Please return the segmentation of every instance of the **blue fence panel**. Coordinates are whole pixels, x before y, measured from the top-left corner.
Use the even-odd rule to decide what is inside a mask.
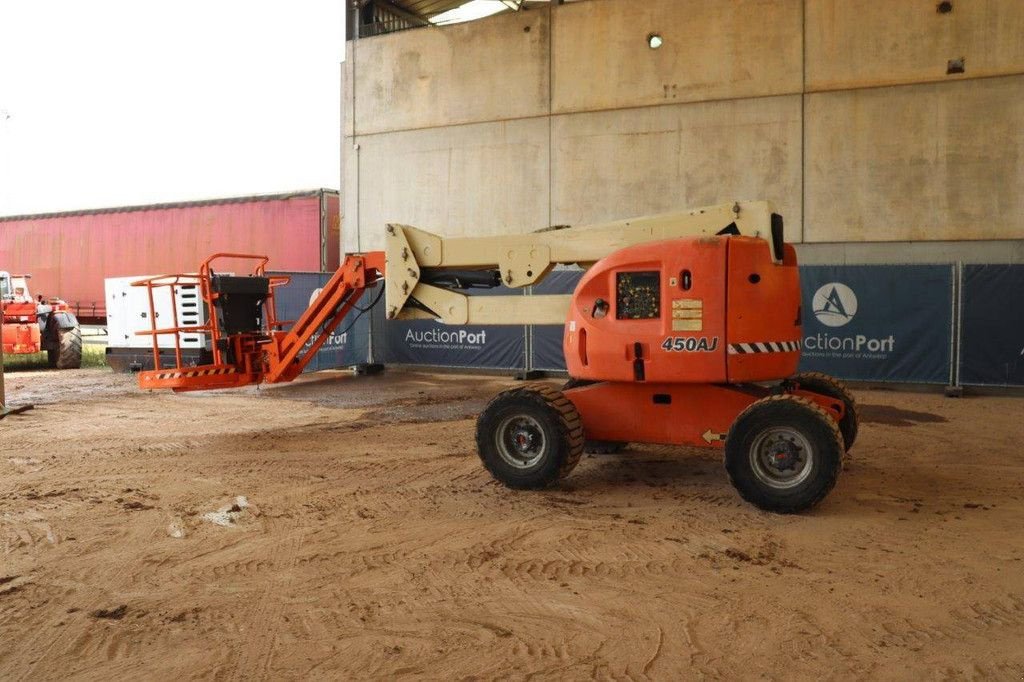
[[[800,370],[820,371],[848,380],[924,383],[948,383],[951,379],[952,355],[952,289],[954,265],[845,265],[841,266],[804,266],[800,268],[803,305],[803,349]]]
[[[525,328],[521,325],[454,326],[431,320],[383,320],[383,306],[377,306],[381,312],[375,315],[374,330],[374,359],[387,364],[405,364],[454,368],[504,370],[521,370],[525,368],[526,356]],[[501,288],[486,290],[471,290],[464,292],[474,296],[523,295],[524,290]]]
[[[563,347],[564,325],[535,325],[531,327],[530,369],[549,371],[566,371]],[[533,294],[540,295],[572,294],[583,274],[581,270],[552,271],[545,280],[533,287]]]
[[[1024,265],[965,265],[961,287],[961,336],[959,378],[961,384],[976,385],[1024,386]]]

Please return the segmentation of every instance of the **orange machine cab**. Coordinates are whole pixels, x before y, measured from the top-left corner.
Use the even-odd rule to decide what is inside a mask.
[[[585,274],[575,290],[564,336],[564,352],[570,376],[579,379],[625,382],[706,383],[740,383],[779,379],[797,372],[801,336],[800,289],[795,250],[787,243],[782,264],[774,264],[767,240],[732,235],[652,242],[624,249],[598,262]]]

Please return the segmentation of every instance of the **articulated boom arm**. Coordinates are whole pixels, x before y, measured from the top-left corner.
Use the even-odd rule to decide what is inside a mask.
[[[782,226],[767,201],[716,205],[691,211],[578,227],[553,228],[527,234],[490,237],[444,238],[410,226],[389,224],[386,233],[386,314],[389,319],[438,318],[448,324],[563,324],[572,296],[508,296],[470,297],[455,290],[478,286],[523,287],[541,282],[557,264],[577,264],[585,268],[618,250],[641,243],[685,237],[739,234],[772,238],[776,261],[782,261]]]
[[[298,376],[359,300],[366,288],[381,278],[385,266],[379,251],[347,257],[341,266],[288,332],[272,337],[273,342],[267,346],[265,381],[269,383],[291,381]]]
[[[565,320],[572,296],[504,296],[470,297],[458,290],[477,287],[525,287],[542,281],[557,264],[578,264],[586,268],[622,248],[654,241],[725,234],[771,237],[774,259],[782,261],[782,222],[766,201],[719,205],[691,211],[581,227],[553,228],[523,235],[447,239],[406,225],[387,225],[385,251],[350,255],[295,323],[277,322],[273,291],[289,279],[265,275],[266,256],[217,253],[202,264],[198,274],[155,277],[133,283],[148,288],[151,329],[137,333],[152,336],[154,370],[139,373],[141,388],[169,388],[179,391],[237,387],[251,384],[291,381],[297,377],[357,303],[366,288],[384,279],[388,319],[439,319],[448,324],[562,324]],[[174,292],[183,287],[197,288],[210,320],[201,326],[179,326]],[[184,364],[181,343],[182,334],[208,336],[204,358],[196,365]],[[162,290],[172,298],[173,326],[158,329],[155,296]],[[215,273],[213,262],[248,260],[256,263],[248,277]],[[162,367],[158,337],[174,337],[174,367]]]

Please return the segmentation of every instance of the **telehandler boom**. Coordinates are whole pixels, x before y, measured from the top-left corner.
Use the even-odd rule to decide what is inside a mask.
[[[196,275],[173,275],[136,282],[148,288],[151,304],[160,290],[197,282],[211,321],[200,328],[174,326],[141,332],[153,336],[155,370],[139,373],[142,388],[209,389],[294,380],[367,289],[383,281],[385,313],[388,319],[429,318],[452,324],[565,324],[563,347],[570,380],[560,392],[546,384],[522,386],[497,395],[477,419],[477,444],[482,463],[495,478],[513,488],[543,488],[569,475],[585,449],[610,453],[633,441],[724,448],[726,469],[742,497],[764,509],[780,512],[802,511],[818,503],[833,487],[859,427],[854,399],[841,383],[823,374],[796,374],[801,348],[801,301],[795,250],[783,242],[783,219],[765,202],[733,203],[691,211],[582,227],[553,228],[523,235],[446,239],[407,225],[387,225],[384,251],[351,255],[290,329],[276,319],[273,290],[288,280],[265,275],[266,257],[220,253],[205,261]],[[575,264],[588,269],[571,296],[467,296],[464,290],[482,287],[522,287],[539,283],[559,264]],[[156,336],[204,333],[210,336],[208,363],[184,367],[178,347],[174,368],[161,368]],[[250,276],[219,275],[212,265],[252,261]]]

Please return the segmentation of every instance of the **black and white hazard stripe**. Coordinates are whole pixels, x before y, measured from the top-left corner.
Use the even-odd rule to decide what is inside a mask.
[[[218,368],[199,370],[192,370],[180,372],[168,372],[158,373],[155,377],[159,380],[182,378],[191,378],[205,376],[223,375],[236,373],[236,368],[226,367],[224,368]]]
[[[729,344],[729,354],[776,353],[783,352],[793,352],[801,350],[801,341],[766,342],[750,343]]]

